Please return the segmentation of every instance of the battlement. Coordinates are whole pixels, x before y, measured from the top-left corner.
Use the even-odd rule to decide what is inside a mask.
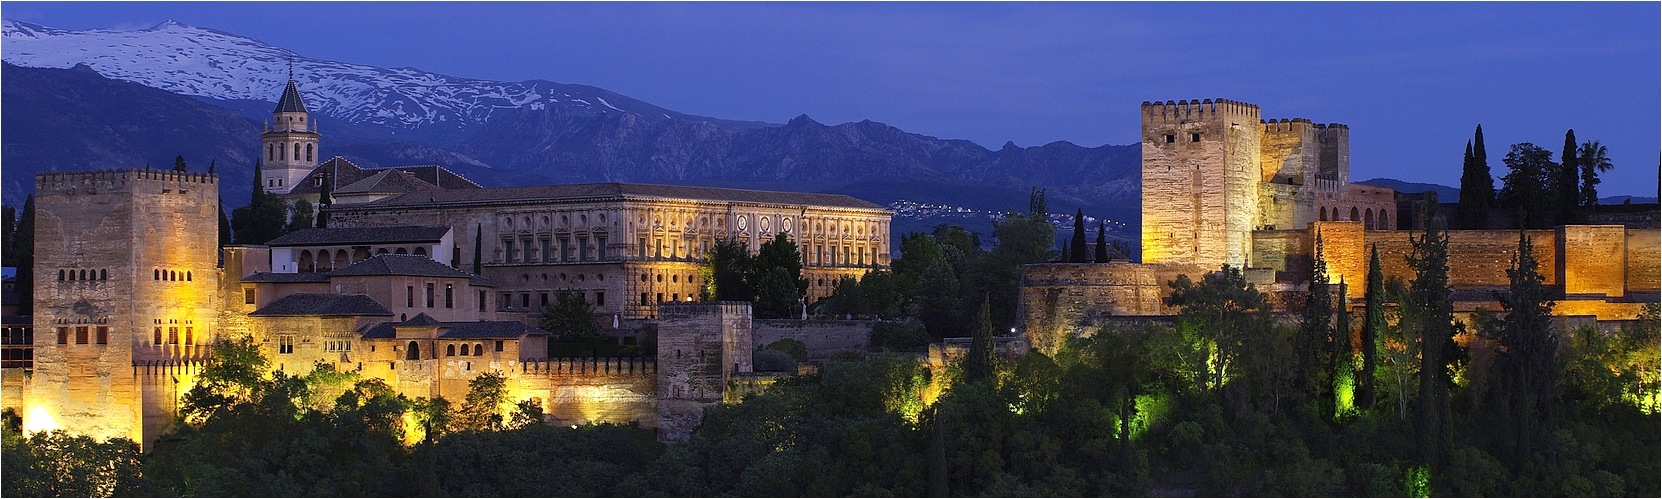
[[[1188,120],[1196,120],[1213,119],[1225,116],[1249,117],[1254,120],[1258,120],[1261,112],[1257,105],[1243,102],[1219,98],[1215,99],[1169,101],[1146,101],[1141,104],[1144,122],[1176,122]]]
[[[1282,118],[1278,120],[1274,119],[1265,120],[1261,120],[1265,133],[1296,132],[1300,132],[1313,127],[1319,128],[1324,125],[1313,125],[1309,119],[1303,118]]]
[[[715,302],[685,303],[664,303],[659,305],[659,316],[664,319],[679,318],[688,318],[712,315],[749,315],[751,306],[750,302],[728,301],[717,301]]]
[[[204,189],[216,187],[218,179],[217,174],[197,172],[182,172],[171,170],[137,169],[115,169],[84,172],[44,172],[36,175],[36,191],[43,193],[59,192],[67,194],[78,192],[94,193],[101,190],[125,190],[140,185],[156,185],[201,184]]]
[[[206,364],[205,360],[191,359],[171,359],[155,361],[134,361],[132,365],[134,376],[149,378],[180,375],[186,375],[193,376],[199,374]]]

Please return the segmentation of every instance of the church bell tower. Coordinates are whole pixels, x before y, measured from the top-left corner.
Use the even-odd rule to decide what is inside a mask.
[[[319,136],[314,123],[310,122],[309,115],[293,78],[293,69],[291,64],[289,80],[273,113],[273,118],[262,135],[263,177],[262,184],[268,193],[285,194],[294,189],[317,165]]]

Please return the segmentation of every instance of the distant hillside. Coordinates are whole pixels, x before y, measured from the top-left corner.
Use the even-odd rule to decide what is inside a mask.
[[[1420,193],[1431,191],[1436,192],[1440,202],[1453,202],[1459,200],[1459,188],[1436,184],[1411,182],[1388,178],[1376,178],[1362,181],[1352,181],[1358,183],[1390,188],[1402,193]]]

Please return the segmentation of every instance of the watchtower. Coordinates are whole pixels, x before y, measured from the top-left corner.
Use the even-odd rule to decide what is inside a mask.
[[[172,417],[176,402],[165,398],[188,390],[192,372],[170,371],[170,386],[145,381],[141,367],[185,365],[205,359],[217,327],[221,297],[218,292],[217,249],[218,192],[217,175],[149,169],[39,174],[36,179],[35,283],[34,288],[35,367],[25,391],[25,424],[67,428],[99,438],[122,436],[141,442],[154,438]]]
[[[1215,268],[1225,264],[1243,268],[1248,262],[1258,209],[1258,194],[1261,177],[1261,141],[1263,134],[1258,105],[1224,99],[1142,102],[1142,262],[1152,264],[1179,264]]]

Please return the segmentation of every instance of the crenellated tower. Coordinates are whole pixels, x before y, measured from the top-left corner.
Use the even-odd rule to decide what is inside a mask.
[[[147,169],[38,174],[35,186],[36,209],[34,338],[35,368],[24,397],[25,412],[35,421],[101,438],[121,436],[149,444],[173,418],[174,397],[189,390],[194,377],[189,367],[205,359],[217,331],[222,300],[218,292],[217,242],[211,235],[217,230],[218,186],[215,174]]]
[[[1193,265],[1215,269],[1225,263],[1244,268],[1251,254],[1252,234],[1257,221],[1259,185],[1264,172],[1260,162],[1263,132],[1258,105],[1224,99],[1142,102],[1142,263]]]
[[[295,188],[318,164],[318,147],[319,135],[297,88],[291,69],[289,79],[274,111],[272,120],[261,135],[262,142],[263,176],[262,184],[269,193],[286,194]]]

